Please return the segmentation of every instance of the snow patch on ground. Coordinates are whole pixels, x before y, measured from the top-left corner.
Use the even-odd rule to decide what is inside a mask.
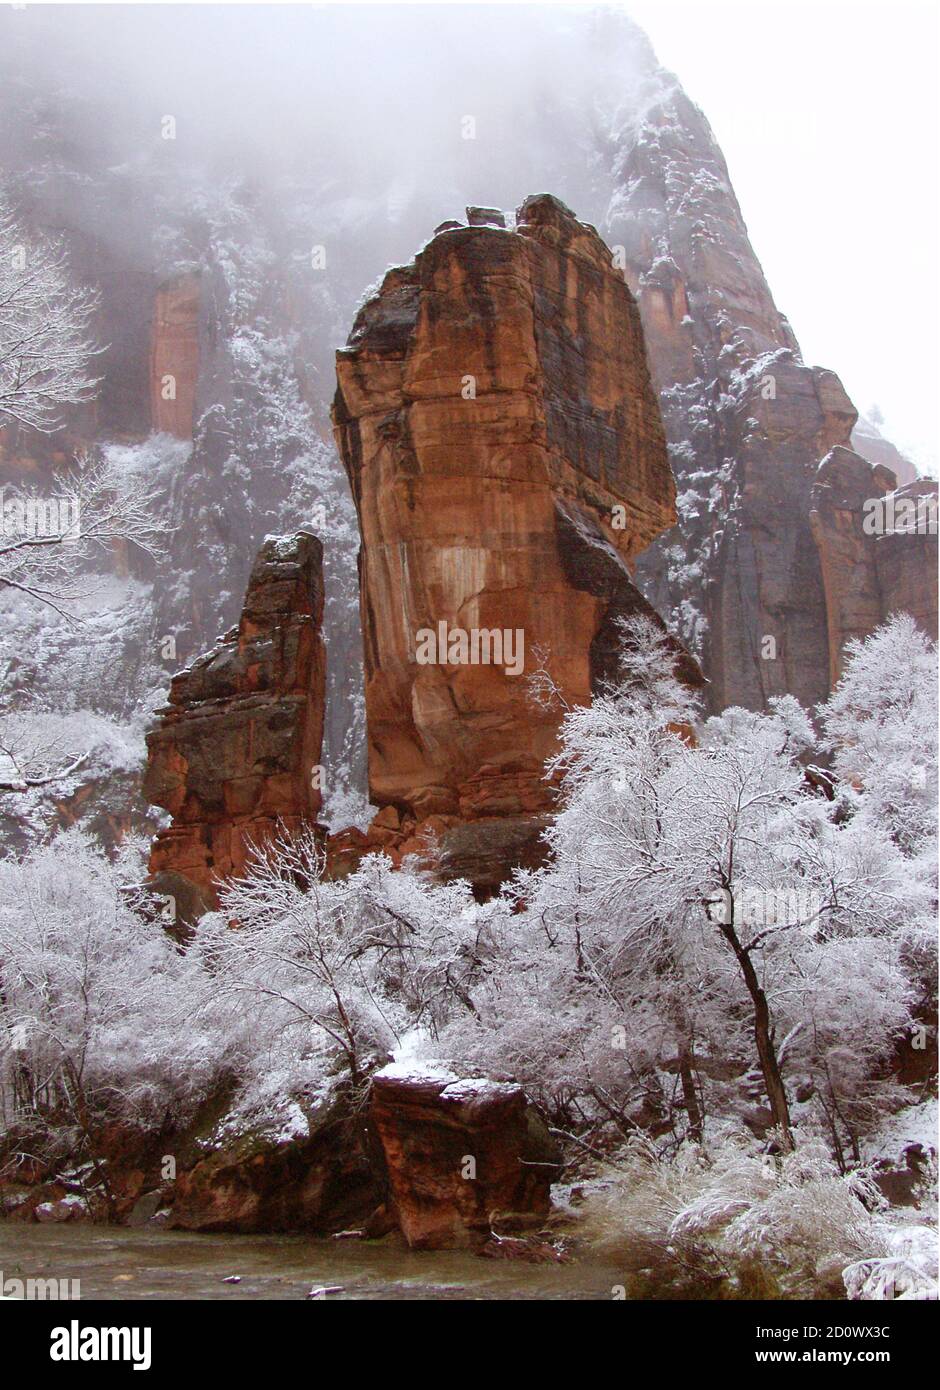
[[[899,1159],[907,1146],[920,1143],[925,1149],[932,1148],[938,1152],[938,1098],[930,1098],[920,1103],[909,1107],[889,1117],[878,1131],[866,1141],[861,1154],[865,1160],[870,1161],[880,1158]]]

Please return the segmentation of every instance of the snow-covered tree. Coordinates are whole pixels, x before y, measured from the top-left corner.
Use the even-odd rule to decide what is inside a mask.
[[[113,454],[97,459],[80,454],[72,471],[56,478],[53,491],[49,495],[5,490],[0,541],[0,587],[14,590],[68,618],[73,604],[93,587],[94,579],[88,572],[85,562],[117,545],[130,543],[155,559],[163,554],[162,541],[170,529],[156,514],[157,492],[146,474],[123,471]]]
[[[129,543],[154,559],[163,556],[163,539],[171,528],[158,516],[158,489],[144,472],[131,472],[121,467],[115,454],[97,458],[80,455],[72,471],[57,478],[49,495],[6,489],[0,511],[0,590],[12,591],[78,625],[77,606],[95,592],[94,558]],[[21,793],[62,779],[83,764],[88,749],[59,747],[58,742],[36,742],[17,733],[17,719],[0,717],[0,792]]]
[[[844,675],[820,712],[825,741],[852,812],[874,827],[886,827],[912,860],[924,849],[931,854],[937,828],[937,736],[938,712],[937,649],[908,613],[898,613],[865,640],[853,640],[846,644]]]
[[[247,876],[229,885],[222,893],[222,911],[202,919],[193,948],[204,962],[211,981],[208,997],[215,1012],[230,1001],[235,1016],[251,1014],[256,1028],[276,1031],[299,1057],[310,1051],[323,1062],[333,1051],[343,1058],[353,1085],[360,1083],[370,1054],[387,1046],[394,1032],[372,987],[367,958],[372,937],[369,926],[345,911],[344,890],[321,880],[322,854],[312,834],[292,840],[284,836],[259,857]]]
[[[62,406],[82,404],[94,398],[100,378],[94,377],[91,364],[97,349],[90,329],[98,303],[96,293],[73,283],[65,250],[59,241],[28,235],[5,202],[0,201],[0,426],[15,423],[48,434],[62,426]]]
[[[792,1092],[804,1088],[819,1100],[819,1122],[838,1148],[847,1143],[854,1150],[877,1086],[873,1083],[911,1017],[912,987],[903,956],[912,913],[923,912],[923,894],[899,845],[884,828],[843,814],[844,804],[815,794],[803,767],[815,739],[811,720],[791,697],[776,701],[766,715],[733,709],[691,733],[692,700],[673,674],[668,646],[655,631],[634,628],[625,647],[623,681],[587,708],[568,711],[553,771],[561,773],[564,807],[548,835],[553,857],[545,871],[517,879],[520,912],[508,923],[472,997],[477,1017],[461,1019],[452,1041],[480,1062],[486,1057],[539,1092],[628,1128],[631,1120],[668,1126],[684,1110],[689,1137],[701,1138],[710,1100],[728,1105],[715,1078],[755,1068],[784,1151],[793,1145]]]
[[[376,1059],[385,1059],[411,1029],[425,1029],[432,1035],[440,1019],[463,997],[468,1008],[468,979],[474,972],[477,931],[475,905],[466,884],[436,885],[414,866],[395,872],[386,858],[372,855],[347,879],[332,882],[323,877],[323,853],[314,833],[283,836],[257,853],[246,875],[221,889],[221,911],[202,918],[190,949],[206,970],[205,1012],[224,1028],[238,1030],[239,1019],[250,1018],[255,1042],[262,1037],[286,1077],[299,1074],[296,1063],[310,1059],[321,1072],[338,1059],[354,1088],[360,1086]]]
[[[107,1193],[107,1176],[98,1161],[97,1132],[106,1117],[154,1122],[170,1101],[194,1095],[212,1077],[222,1048],[206,1049],[190,1018],[196,995],[193,983],[198,965],[181,957],[167,934],[139,908],[140,864],[112,863],[85,837],[73,830],[30,852],[22,861],[0,859],[0,1114],[3,1129],[48,1136],[73,1155],[92,1162]]]

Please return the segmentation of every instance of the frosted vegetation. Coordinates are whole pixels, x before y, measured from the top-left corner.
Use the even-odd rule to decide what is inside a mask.
[[[181,1125],[209,1095],[232,1092],[225,1128],[302,1133],[314,1108],[338,1088],[361,1102],[372,1070],[390,1057],[523,1084],[564,1139],[588,1191],[581,1227],[601,1241],[649,1250],[649,1278],[664,1261],[700,1288],[711,1281],[758,1297],[807,1294],[839,1279],[854,1297],[922,1296],[929,1285],[930,1231],[902,1224],[874,1187],[869,1159],[880,1152],[879,1129],[923,1097],[894,1080],[900,1048],[917,1046],[935,978],[936,652],[910,619],[900,615],[850,651],[845,677],[814,719],[789,696],[761,715],[735,708],[703,722],[657,631],[641,621],[625,627],[621,679],[589,707],[567,710],[553,772],[562,778],[563,809],[548,834],[551,856],[543,870],[519,873],[499,898],[479,905],[466,884],[436,881],[434,844],[397,872],[378,854],[343,881],[326,881],[316,839],[282,840],[224,892],[222,911],[204,916],[184,950],[163,932],[145,892],[142,845],[127,844],[114,863],[75,830],[0,865],[0,1127],[22,1134],[23,1149],[94,1161],[94,1130],[103,1118]],[[830,773],[812,768],[821,753],[831,754]]]
[[[99,383],[92,369],[96,348],[89,329],[98,302],[95,292],[73,285],[64,245],[52,239],[31,240],[22,229],[4,197],[0,196],[0,426],[15,423],[43,433],[52,433],[61,426],[64,406],[84,404],[94,398]]]

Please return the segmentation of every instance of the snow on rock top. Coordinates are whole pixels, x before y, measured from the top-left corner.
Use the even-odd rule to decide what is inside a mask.
[[[374,1079],[416,1082],[441,1082],[447,1084],[459,1082],[456,1074],[444,1066],[430,1062],[426,1063],[412,1060],[391,1062],[376,1073]]]
[[[446,1066],[432,1062],[424,1062],[413,1060],[391,1062],[375,1074],[375,1081],[391,1081],[421,1085],[443,1085],[440,1095],[440,1100],[463,1103],[482,1097],[509,1096],[522,1090],[516,1083],[499,1082],[483,1077],[460,1078]]]

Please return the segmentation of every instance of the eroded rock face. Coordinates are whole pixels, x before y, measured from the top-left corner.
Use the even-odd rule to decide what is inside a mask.
[[[936,523],[938,500],[938,482],[924,478],[906,484],[884,501],[893,509],[894,527],[876,541],[875,551],[883,617],[902,610],[910,613],[924,630],[936,640],[938,633],[938,540]],[[909,528],[904,521],[913,515],[916,519]],[[933,516],[932,530],[928,519]]]
[[[937,535],[929,530],[931,514],[936,519],[937,484],[924,479],[897,488],[894,472],[844,447],[836,447],[821,461],[812,492],[810,522],[821,562],[829,636],[830,680],[833,686],[842,674],[845,642],[865,637],[894,612],[908,611],[929,634],[937,636]]]
[[[859,426],[855,408],[834,373],[804,363],[790,324],[777,308],[751,245],[724,160],[706,120],[671,76],[649,59],[651,99],[640,122],[624,124],[612,165],[617,187],[602,225],[609,244],[621,247],[627,275],[640,309],[678,488],[679,524],[641,556],[636,572],[644,591],[707,671],[712,709],[738,704],[760,710],[771,697],[792,692],[808,707],[826,698],[839,661],[839,633],[845,620],[855,635],[868,634],[866,624],[878,610],[858,573],[845,617],[826,609],[834,559],[819,556],[812,519],[819,463],[833,450],[855,450],[877,463],[895,458],[909,480],[910,468],[867,421]],[[918,582],[912,572],[895,584],[898,594],[912,594]],[[915,559],[913,548],[896,556],[900,570]]]
[[[199,276],[190,274],[180,276],[161,286],[155,298],[151,334],[150,387],[152,428],[185,439],[192,439],[199,366],[199,323],[200,295]]]
[[[542,765],[555,746],[558,712],[532,708],[524,678],[544,658],[566,701],[585,704],[592,691],[594,646],[616,602],[606,585],[578,581],[572,556],[586,533],[600,537],[625,583],[633,557],[674,520],[674,489],[635,302],[598,234],[548,194],[524,202],[511,229],[504,229],[493,209],[470,209],[471,226],[440,229],[411,265],[392,270],[356,319],[348,347],[337,353],[336,438],[352,487],[361,527],[361,606],[364,635],[371,799],[419,822],[434,814],[463,821],[537,815],[552,804]]]
[[[884,614],[878,577],[874,537],[864,534],[864,504],[868,498],[883,498],[893,489],[895,480],[886,468],[871,466],[868,461],[848,448],[837,447],[821,461],[813,490],[810,520],[821,562],[829,635],[830,681],[834,686],[841,672],[841,653],[846,640],[865,636],[876,628]]]
[[[383,1146],[393,1213],[409,1247],[417,1249],[474,1248],[484,1244],[494,1229],[498,1232],[542,1224],[550,1209],[550,1185],[560,1174],[560,1155],[544,1124],[518,1085],[420,1072],[393,1064],[374,1076],[371,1118]]]
[[[308,1139],[280,1142],[269,1136],[248,1135],[206,1156],[177,1177],[169,1223],[173,1228],[207,1232],[295,1232],[328,1233],[364,1223],[377,1206],[382,1190],[361,1140],[356,1119],[340,1104],[318,1118]]]
[[[550,1210],[550,1185],[560,1175],[560,1153],[540,1117],[519,1086],[478,1078],[461,1080],[440,1067],[389,1065],[375,1075],[371,1102],[364,1107],[340,1085],[315,1104],[300,1097],[295,1105],[305,1121],[285,1133],[271,1125],[248,1128],[233,1119],[227,1089],[207,1097],[183,1128],[155,1130],[113,1121],[95,1132],[95,1151],[108,1167],[110,1202],[98,1188],[89,1192],[61,1174],[55,1157],[0,1168],[0,1216],[19,1222],[105,1219],[123,1224],[205,1232],[291,1232],[323,1235],[346,1230],[374,1239],[399,1230],[412,1248],[484,1248],[489,1238],[541,1227]],[[28,1134],[11,1131],[0,1146],[0,1156],[27,1148]],[[176,1176],[165,1174],[166,1154],[176,1158]]]
[[[160,725],[149,734],[144,792],[150,801],[169,810],[173,824],[158,834],[151,853],[151,871],[156,889],[174,897],[180,919],[189,921],[217,903],[216,882],[244,871],[252,844],[263,845],[282,827],[288,833],[315,822],[322,801],[318,778],[312,774],[319,763],[323,729],[325,653],[321,632],[323,603],[322,546],[317,537],[302,533],[290,538],[268,537],[252,569],[239,626],[171,682],[169,703],[160,713]]]

